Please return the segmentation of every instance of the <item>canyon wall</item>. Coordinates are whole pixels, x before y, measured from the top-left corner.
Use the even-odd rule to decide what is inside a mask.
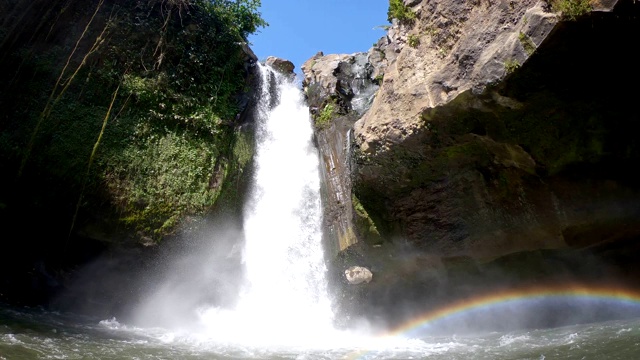
[[[305,87],[317,121],[329,103],[339,104],[338,122],[318,127],[318,139],[323,139],[333,127],[341,126],[351,142],[320,142],[328,174],[325,184],[342,177],[353,194],[336,199],[328,198],[327,225],[345,229],[327,240],[336,250],[331,258],[333,277],[345,313],[393,321],[453,296],[500,287],[533,283],[610,281],[636,287],[638,249],[637,240],[640,233],[640,191],[634,169],[640,154],[635,134],[639,125],[634,90],[623,90],[638,80],[629,40],[639,33],[638,4],[632,1],[591,1],[586,12],[561,11],[557,1],[403,1],[408,16],[394,20],[388,31],[367,53],[348,55],[317,55],[304,64]],[[370,81],[380,85],[371,104],[361,115],[350,110],[350,83],[343,68],[355,56],[366,56]],[[354,265],[368,266],[374,275],[372,282],[351,287],[344,278],[344,269]],[[326,162],[335,147],[350,146],[340,162],[350,165],[341,169]],[[350,115],[352,127],[341,125]],[[352,204],[339,205],[346,197]]]

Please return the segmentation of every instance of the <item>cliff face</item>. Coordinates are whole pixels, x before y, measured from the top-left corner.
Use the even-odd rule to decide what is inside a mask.
[[[195,219],[221,208],[239,212],[244,181],[241,176],[252,157],[252,137],[247,118],[252,99],[246,88],[255,87],[257,57],[241,41],[263,22],[250,6],[237,7],[230,4],[212,7],[205,1],[164,1],[124,2],[105,0],[78,1],[8,0],[0,5],[0,63],[4,71],[0,76],[0,224],[7,240],[0,243],[0,301],[16,301],[31,304],[45,304],[53,294],[65,288],[79,266],[105,252],[123,261],[112,261],[99,276],[135,272],[160,240],[171,241],[180,229],[196,227]],[[123,287],[105,285],[92,294],[96,298],[117,298]]]
[[[376,69],[369,63],[367,54],[363,53],[348,55],[326,55],[319,53],[300,66],[305,76],[303,85],[316,127],[316,142],[322,150],[323,165],[321,171],[324,180],[322,190],[324,208],[325,234],[325,242],[328,246],[327,250],[334,256],[357,242],[358,238],[363,239],[377,240],[368,230],[369,226],[367,217],[354,210],[351,186],[351,163],[352,131],[353,123],[370,107],[373,97],[379,86],[379,81],[372,76]]]
[[[640,191],[633,168],[640,154],[634,134],[638,129],[639,113],[633,104],[634,92],[618,91],[639,79],[633,70],[632,47],[623,39],[639,34],[638,5],[632,1],[593,1],[587,14],[559,13],[557,5],[541,1],[404,1],[416,19],[397,21],[367,55],[372,68],[371,79],[383,80],[370,109],[354,123],[351,173],[352,192],[381,238],[371,242],[363,232],[356,232],[356,240],[336,257],[335,281],[342,284],[341,271],[350,265],[369,265],[374,280],[365,286],[341,288],[348,312],[385,314],[387,318],[401,317],[398,302],[416,306],[464,292],[517,283],[553,281],[597,281],[611,276],[618,281],[631,281],[638,270],[634,264],[640,230]],[[306,72],[308,84],[322,83]]]

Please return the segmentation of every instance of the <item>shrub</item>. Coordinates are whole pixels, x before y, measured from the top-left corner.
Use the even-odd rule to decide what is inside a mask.
[[[519,38],[520,42],[524,49],[526,53],[530,56],[535,52],[536,48],[536,44],[531,40],[532,39],[522,32],[519,33]]]
[[[319,129],[324,129],[328,128],[333,118],[336,114],[336,104],[332,102],[328,102],[316,117],[315,120],[315,126]]]
[[[408,36],[408,40],[407,42],[410,47],[415,48],[420,44],[420,40],[419,37],[413,34],[411,34]]]
[[[398,19],[399,22],[404,23],[409,23],[416,19],[416,13],[412,11],[409,7],[405,6],[402,0],[389,0],[388,17],[388,21],[392,23],[392,19]]]
[[[0,156],[13,160],[11,166],[25,184],[34,181],[34,174],[57,180],[58,187],[31,198],[58,213],[61,204],[78,204],[79,213],[94,213],[107,208],[124,223],[144,235],[158,240],[175,229],[178,222],[190,215],[201,214],[214,205],[233,166],[229,159],[235,159],[239,166],[248,163],[245,143],[237,145],[234,119],[240,110],[238,96],[247,90],[247,73],[242,45],[250,34],[266,24],[258,11],[260,0],[162,0],[107,2],[48,2],[44,0],[18,0],[0,27],[0,36],[11,30],[11,41],[0,41],[0,63],[7,71],[0,77],[9,90],[0,96],[0,118],[7,119],[0,130]],[[78,23],[89,24],[78,29],[69,22],[57,20],[61,13]],[[67,38],[79,44],[72,52],[66,48]],[[37,10],[50,3],[52,11]],[[92,23],[92,14],[99,12]],[[58,84],[64,78],[64,87]]]
[[[511,59],[504,62],[504,64],[505,71],[509,74],[513,73],[516,69],[520,67],[520,63],[516,60],[515,59]]]
[[[589,0],[553,0],[551,4],[553,10],[562,14],[562,18],[572,21],[576,20],[579,17],[590,12],[592,9],[592,7]]]

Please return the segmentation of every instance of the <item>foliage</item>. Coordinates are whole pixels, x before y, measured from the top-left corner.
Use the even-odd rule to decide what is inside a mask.
[[[408,37],[407,42],[410,47],[415,48],[420,44],[420,40],[418,36],[414,34],[410,34]]]
[[[175,224],[176,220],[186,213],[195,213],[200,212],[215,201],[217,194],[209,185],[212,170],[218,157],[215,148],[210,148],[206,143],[191,139],[183,134],[168,133],[162,136],[150,136],[125,146],[120,152],[112,154],[115,158],[106,158],[104,163],[106,185],[115,200],[119,200],[128,215],[123,220],[138,227],[149,235],[159,235]]]
[[[536,48],[536,46],[531,39],[531,38],[522,32],[520,32],[518,38],[526,53],[530,56],[535,52]]]
[[[54,2],[46,12],[45,0],[32,0],[39,4],[30,4],[25,0],[15,0],[14,13],[22,14],[23,26],[1,25],[0,62],[6,70],[0,96],[0,115],[9,120],[0,125],[0,153],[14,164],[26,159],[26,171],[21,181],[26,184],[32,181],[29,176],[45,176],[55,178],[65,188],[49,189],[59,197],[48,202],[53,209],[61,203],[77,203],[79,186],[86,182],[88,192],[83,207],[86,213],[107,205],[120,215],[123,222],[144,235],[158,239],[174,230],[180,218],[205,211],[215,203],[231,168],[240,171],[249,161],[251,149],[245,141],[236,141],[235,120],[240,110],[238,96],[247,91],[246,56],[242,50],[248,35],[267,25],[258,12],[260,0],[155,0],[136,2],[99,2],[97,19],[80,34],[96,7],[96,2]],[[58,77],[63,78],[64,91],[53,101],[47,100]],[[95,165],[87,176],[87,164],[95,144],[99,144],[95,156]],[[117,93],[110,116],[105,119],[113,93]],[[34,140],[28,151],[24,149],[32,133]],[[97,142],[104,120],[105,125],[103,138]],[[82,24],[80,31],[68,24]]]
[[[440,31],[437,27],[433,26],[429,26],[425,29],[424,33],[427,35],[434,37],[438,35]]]
[[[389,0],[389,6],[387,14],[387,18],[390,23],[395,18],[401,23],[407,24],[412,22],[416,19],[416,15],[414,11],[408,7],[404,5],[403,0]]]
[[[514,71],[520,67],[520,63],[516,60],[514,59],[510,59],[504,62],[504,64],[505,71],[509,74],[513,73]]]
[[[315,119],[315,126],[319,129],[325,129],[329,127],[333,118],[335,117],[337,113],[336,104],[333,102],[328,102],[323,108],[317,115]]]
[[[214,15],[219,18],[221,22],[228,26],[224,29],[229,32],[231,36],[235,36],[246,41],[248,35],[256,32],[261,27],[268,26],[268,23],[263,19],[258,11],[261,5],[261,0],[197,0],[195,4],[202,7],[210,14]]]
[[[374,244],[380,244],[383,240],[380,233],[377,228],[373,220],[355,194],[352,194],[352,205],[355,213],[354,222],[358,231],[367,243]]]
[[[551,3],[553,10],[562,14],[562,18],[572,21],[576,20],[577,18],[590,12],[592,8],[590,0],[552,0]]]

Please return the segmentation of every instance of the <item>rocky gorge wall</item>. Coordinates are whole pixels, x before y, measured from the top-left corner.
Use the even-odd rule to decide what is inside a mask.
[[[640,190],[633,168],[640,154],[635,136],[639,114],[634,104],[635,92],[621,89],[637,81],[629,39],[638,34],[638,5],[632,1],[591,1],[589,13],[577,14],[559,12],[555,4],[544,1],[467,1],[403,1],[416,18],[410,21],[394,20],[386,35],[365,54],[315,56],[303,65],[304,84],[317,124],[330,103],[338,104],[337,122],[317,127],[317,134],[325,162],[325,187],[341,189],[339,198],[325,197],[326,221],[332,237],[326,240],[336,249],[330,263],[338,302],[345,313],[393,323],[448,299],[475,292],[531,283],[606,282],[637,286],[640,225]],[[358,57],[367,57],[369,81],[380,84],[369,109],[361,116],[350,111],[349,94],[354,92],[345,68]],[[349,286],[343,272],[351,265],[365,265],[374,273],[372,282]],[[353,137],[333,135],[336,128]],[[335,151],[349,145],[349,151]]]
[[[206,225],[203,219],[214,214],[234,214],[237,222],[253,150],[252,114],[253,90],[257,88],[257,58],[242,40],[264,23],[256,11],[257,3],[240,7],[227,3],[214,7],[207,1],[161,1],[127,2],[104,0],[77,1],[39,0],[6,0],[0,6],[0,100],[0,225],[4,232],[0,248],[0,302],[45,306],[64,291],[66,310],[82,307],[104,315],[125,303],[127,297],[142,290],[131,278],[158,259],[158,243],[180,243],[190,231],[196,234]],[[91,270],[79,271],[100,257]]]

